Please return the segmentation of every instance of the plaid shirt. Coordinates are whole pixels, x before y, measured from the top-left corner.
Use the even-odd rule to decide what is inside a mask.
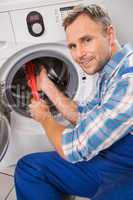
[[[74,128],[66,128],[63,133],[62,138],[62,147],[67,160],[73,163],[80,161],[92,159],[95,156],[101,151],[109,147],[118,140],[128,134],[133,134],[133,66],[133,49],[127,44],[119,51],[114,55],[110,61],[106,64],[101,72],[100,72],[98,81],[97,82],[97,89],[95,97],[90,101],[82,104],[78,106],[79,116],[79,120]]]

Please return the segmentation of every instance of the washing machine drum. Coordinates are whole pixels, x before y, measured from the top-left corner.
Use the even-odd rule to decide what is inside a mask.
[[[29,106],[32,96],[33,98],[31,89],[28,84],[27,73],[27,67],[29,67],[29,65],[34,65],[34,75],[37,76],[40,72],[40,71],[43,66],[47,70],[48,76],[54,83],[59,89],[62,92],[67,96],[69,96],[69,98],[73,98],[75,96],[78,86],[78,75],[76,70],[72,63],[71,64],[70,60],[64,57],[60,54],[56,52],[44,51],[40,51],[42,52],[38,52],[31,54],[31,53],[28,55],[22,58],[16,62],[9,72],[7,77],[6,80],[6,89],[5,93],[8,100],[8,102],[15,111],[25,116],[31,117],[30,116],[29,109],[28,104]],[[50,110],[51,111],[53,115],[55,115],[59,114],[53,103],[51,102],[44,92],[40,91],[39,90],[39,94],[42,99],[43,99],[49,104]]]
[[[4,115],[1,111],[0,114],[0,162],[4,156],[8,146],[9,142],[9,136],[10,128],[7,118],[5,117],[5,113]]]

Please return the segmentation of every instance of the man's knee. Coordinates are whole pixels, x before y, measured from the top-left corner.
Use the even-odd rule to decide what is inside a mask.
[[[17,163],[15,171],[15,177],[20,176],[18,177],[23,176],[27,177],[31,176],[36,175],[36,177],[41,176],[43,171],[43,175],[44,175],[47,168],[48,168],[49,164],[51,165],[50,163],[54,161],[55,152],[44,152],[42,153],[33,153],[25,156],[20,159]]]
[[[28,164],[28,160],[30,155],[27,155],[23,157],[19,160],[18,161],[16,165],[15,172],[14,176],[15,176],[16,179],[19,175],[19,177],[23,174],[24,170],[26,173],[25,168],[27,168]]]

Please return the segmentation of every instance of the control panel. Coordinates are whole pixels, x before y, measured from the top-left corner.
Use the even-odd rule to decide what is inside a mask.
[[[79,1],[75,1],[71,3],[56,4],[37,7],[24,9],[10,11],[10,14],[14,33],[16,42],[38,42],[42,43],[46,42],[50,42],[65,41],[66,37],[64,29],[62,25],[64,19],[68,14],[68,13],[72,11],[73,7],[79,5]],[[81,3],[83,1],[80,1],[80,5]]]

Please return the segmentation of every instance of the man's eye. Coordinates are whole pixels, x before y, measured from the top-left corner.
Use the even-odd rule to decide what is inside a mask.
[[[69,45],[68,47],[70,50],[76,48],[76,45],[72,44],[73,45]]]
[[[85,42],[90,42],[92,40],[90,38],[86,38]]]

